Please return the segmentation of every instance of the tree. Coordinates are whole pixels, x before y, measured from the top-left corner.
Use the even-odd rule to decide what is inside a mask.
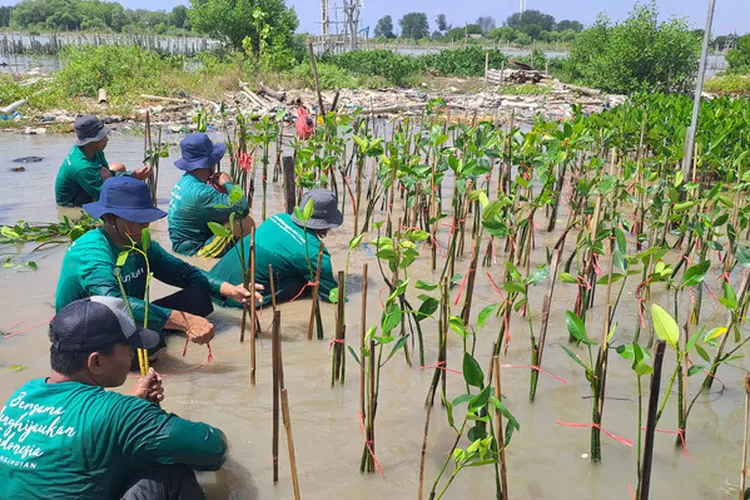
[[[533,30],[529,27],[536,27],[532,29],[537,33],[543,31],[553,31],[555,28],[555,19],[552,15],[545,14],[537,10],[528,10],[521,13],[515,13],[506,19],[505,25],[528,34]]]
[[[445,33],[449,31],[452,27],[447,23],[447,19],[445,14],[439,14],[436,19],[437,31],[441,33]]]
[[[429,36],[429,24],[425,13],[420,13],[414,12],[406,14],[400,19],[399,24],[401,28],[401,37],[415,40],[425,38]]]
[[[181,29],[185,29],[189,21],[188,16],[188,11],[187,7],[182,5],[178,5],[173,8],[169,16],[169,21],[171,25]]]
[[[0,27],[9,27],[10,25],[11,13],[14,7],[8,6],[2,6],[0,9]]]
[[[556,24],[555,31],[561,32],[569,30],[573,30],[577,33],[583,30],[584,27],[583,24],[577,21],[563,20]]]
[[[475,24],[479,25],[481,27],[481,31],[484,36],[487,36],[491,30],[495,29],[496,23],[492,16],[482,16],[477,19]]]
[[[445,36],[445,40],[451,42],[457,41],[465,39],[467,35],[482,35],[482,28],[477,24],[469,24],[464,27],[456,28],[451,29]]]
[[[378,20],[378,21],[374,31],[374,35],[383,37],[391,39],[396,37],[393,30],[393,24],[391,15],[387,15]]]
[[[729,65],[729,71],[733,73],[750,74],[750,34],[746,34],[737,40],[737,48],[730,50],[727,54],[727,61]]]
[[[516,34],[515,30],[506,26],[496,28],[490,31],[488,35],[491,39],[497,40],[505,42],[512,42],[515,38]]]
[[[659,25],[657,7],[653,3],[649,5],[637,5],[626,21],[615,25],[604,15],[599,16],[593,26],[580,32],[571,46],[570,55],[563,67],[568,79],[609,92],[626,93],[641,91],[655,92],[662,91],[685,91],[692,83],[696,74],[700,42],[690,31],[684,19],[672,19]]]
[[[286,7],[283,0],[191,0],[191,8],[189,12],[189,17],[194,30],[225,41],[231,44],[234,49],[243,50],[243,39],[249,38],[253,51],[257,53],[261,43],[261,36],[256,27],[257,21],[253,14],[258,7],[264,16],[264,22],[268,30],[267,42],[269,46],[282,48],[288,46],[292,41],[293,35],[298,26],[298,19],[294,10]]]

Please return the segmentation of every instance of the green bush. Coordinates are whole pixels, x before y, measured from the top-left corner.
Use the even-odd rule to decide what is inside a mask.
[[[750,75],[739,75],[729,74],[712,78],[706,81],[705,86],[706,92],[722,95],[737,95],[750,96]]]
[[[320,88],[325,89],[350,88],[356,88],[360,86],[360,79],[345,69],[329,63],[319,62],[317,66]],[[289,72],[289,76],[308,88],[314,88],[314,77],[312,72],[311,65],[303,63],[295,67]]]
[[[167,69],[180,66],[176,60],[162,57],[151,51],[142,50],[137,46],[125,46],[105,45],[97,47],[89,46],[82,48],[72,46],[65,49],[62,54],[64,66],[57,75],[57,81],[68,95],[78,94],[94,97],[100,88],[106,88],[109,98],[121,98],[133,92],[165,92],[170,91],[159,82],[160,73]]]
[[[730,50],[727,55],[727,61],[729,65],[729,70],[731,73],[742,74],[750,74],[750,33],[739,38],[735,49]]]
[[[422,69],[428,72],[442,76],[475,77],[483,76],[485,67],[485,50],[477,46],[469,46],[465,48],[454,50],[446,50],[442,51],[438,54],[433,54],[420,57],[418,62]],[[502,62],[506,61],[506,57],[500,52],[496,50],[488,51],[490,68],[499,68]]]
[[[335,56],[327,56],[323,58],[324,62],[330,63],[356,74],[364,76],[380,76],[385,78],[397,85],[404,85],[409,77],[417,73],[420,69],[418,58],[414,58],[397,54],[387,50],[371,50],[367,51],[354,51]]]
[[[570,55],[565,64],[565,79],[609,92],[628,93],[639,91],[684,91],[693,81],[697,67],[697,60],[701,41],[689,28],[685,20],[673,19],[659,24],[657,9],[653,3],[649,5],[637,5],[626,21],[619,24],[612,24],[606,16],[600,14],[593,26],[581,32],[576,38],[571,47]]]

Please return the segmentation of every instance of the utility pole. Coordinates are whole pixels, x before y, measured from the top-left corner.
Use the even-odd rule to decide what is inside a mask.
[[[519,9],[519,11],[522,15],[526,10],[526,0],[520,0]]]
[[[691,124],[686,133],[685,148],[682,169],[684,179],[688,180],[692,165],[695,140],[702,95],[711,31],[715,8],[715,0],[708,0],[708,10],[698,76],[696,86]]]

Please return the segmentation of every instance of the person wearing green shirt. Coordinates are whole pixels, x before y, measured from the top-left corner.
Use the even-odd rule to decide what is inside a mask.
[[[315,280],[318,256],[321,240],[327,236],[328,231],[341,225],[343,221],[343,214],[338,208],[336,194],[324,189],[308,191],[302,198],[300,206],[304,208],[311,199],[313,203],[313,214],[305,224],[294,215],[284,214],[274,215],[261,224],[255,231],[255,269],[256,283],[263,285],[265,292],[262,303],[266,304],[271,301],[270,289],[269,263],[273,268],[276,297],[278,302],[289,301],[298,296]],[[241,264],[237,255],[233,252],[224,256],[209,272],[209,278],[220,280],[242,280]],[[332,270],[331,259],[328,251],[324,246],[320,272],[319,296],[328,302],[330,291],[338,286]],[[247,236],[244,244],[246,262],[250,262],[249,255],[251,244],[251,236]],[[227,300],[224,305],[240,307],[237,301]]]
[[[146,376],[138,380],[129,396],[104,389],[122,386],[127,379],[135,348],[154,348],[160,340],[157,332],[136,327],[122,299],[96,296],[73,302],[61,310],[49,324],[51,376],[30,381],[18,389],[0,409],[0,489],[2,498],[29,499],[36,498],[90,500],[111,499],[134,500],[206,499],[193,471],[216,471],[225,463],[227,451],[226,437],[222,431],[207,424],[185,420],[160,408],[164,395],[161,376],[151,368]]]
[[[226,146],[222,143],[213,144],[210,138],[204,133],[194,133],[184,138],[180,144],[182,157],[174,164],[179,169],[186,172],[171,192],[168,211],[169,233],[173,251],[182,255],[216,258],[226,254],[233,246],[234,238],[232,234],[225,236],[214,235],[208,224],[212,222],[228,226],[232,212],[237,212],[236,219],[244,219],[241,224],[237,221],[232,229],[234,236],[241,238],[248,234],[254,225],[244,196],[234,203],[229,194],[234,187],[228,174],[215,172],[215,168],[226,152]]]
[[[105,158],[104,151],[108,143],[108,135],[112,130],[94,115],[85,115],[76,119],[75,126],[77,141],[63,162],[57,176],[55,188],[56,203],[61,206],[76,207],[98,200],[104,180],[117,175],[130,175],[144,181],[148,176],[151,170],[145,166],[130,174],[126,172],[124,164],[118,163],[109,164]]]
[[[241,284],[235,285],[207,276],[203,271],[169,254],[155,241],[151,241],[146,251],[148,262],[140,252],[132,251],[118,267],[118,257],[123,250],[131,248],[135,241],[140,245],[143,230],[151,223],[167,215],[153,205],[148,187],[144,182],[128,177],[115,177],[105,180],[100,200],[83,206],[90,216],[104,220],[102,227],[89,231],[74,242],[65,255],[55,297],[57,313],[74,300],[92,296],[107,296],[122,297],[121,281],[137,324],[144,324],[146,307],[145,296],[147,270],[156,279],[181,290],[171,295],[155,301],[148,306],[148,326],[161,333],[168,331],[183,331],[191,341],[198,344],[207,344],[214,336],[214,326],[204,318],[213,311],[211,297],[227,297],[243,303],[251,301],[251,293]],[[158,348],[166,346],[163,339]],[[256,293],[256,300],[262,297]]]

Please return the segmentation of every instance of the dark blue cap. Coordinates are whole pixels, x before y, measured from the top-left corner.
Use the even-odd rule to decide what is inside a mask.
[[[104,215],[109,214],[119,217],[129,222],[142,223],[151,223],[168,215],[163,211],[154,207],[148,185],[144,182],[129,176],[111,177],[104,181],[101,192],[99,201],[82,205],[83,209],[94,218],[100,218]]]
[[[220,162],[226,151],[226,147],[224,143],[220,143],[214,144],[206,133],[194,133],[184,138],[180,143],[180,146],[182,158],[175,162],[175,166],[179,169],[188,172],[200,169],[209,169]]]

